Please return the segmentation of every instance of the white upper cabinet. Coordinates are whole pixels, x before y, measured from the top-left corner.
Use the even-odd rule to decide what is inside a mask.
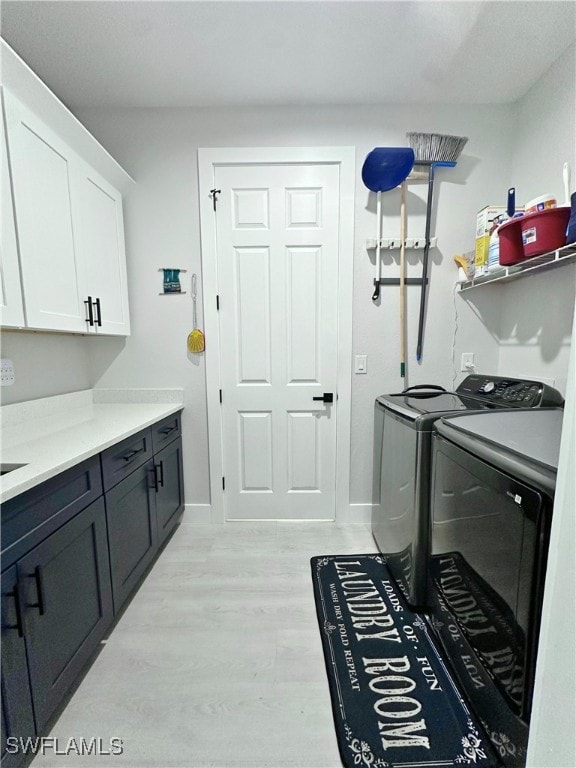
[[[87,332],[84,309],[79,292],[79,285],[83,277],[75,243],[71,193],[72,153],[65,143],[38,118],[15,99],[12,94],[4,91],[4,100],[9,148],[24,294],[26,298],[27,326],[36,329],[81,332]]]
[[[10,328],[24,327],[25,321],[20,279],[20,271],[16,236],[6,140],[2,115],[0,114],[1,188],[1,232],[0,255],[0,320],[2,326]]]
[[[0,39],[3,76],[2,90],[6,137],[3,141],[2,172],[2,325],[6,327],[24,327],[35,330],[110,335],[130,335],[122,201],[122,192],[134,182],[15,53]],[[14,225],[12,231],[3,222]]]
[[[122,205],[122,195],[86,164],[82,163],[78,167],[73,180],[73,197],[75,201],[76,238],[84,275],[84,300],[92,303],[92,312],[87,303],[89,328],[98,333],[114,335],[129,335],[130,330]]]

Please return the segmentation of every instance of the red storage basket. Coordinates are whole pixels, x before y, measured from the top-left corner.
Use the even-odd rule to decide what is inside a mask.
[[[566,244],[566,231],[570,215],[570,207],[559,207],[535,212],[527,215],[520,219],[522,241],[524,253],[524,258],[531,258],[556,249]]]
[[[525,259],[522,242],[521,224],[522,218],[513,218],[498,227],[499,257],[499,263],[503,266],[511,266]]]

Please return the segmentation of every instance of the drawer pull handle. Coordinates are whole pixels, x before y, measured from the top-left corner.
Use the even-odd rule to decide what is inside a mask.
[[[159,430],[161,434],[166,436],[176,429],[177,429],[177,425],[173,425],[173,426]]]
[[[139,453],[140,453],[145,450],[142,446],[141,448],[130,451],[130,452],[122,457],[124,461],[129,461],[135,456]]]
[[[19,638],[23,638],[24,634],[22,616],[21,598],[20,595],[19,584],[17,583],[11,592],[7,593],[9,597],[14,597],[15,602],[16,624],[8,625],[4,625],[10,629],[17,629]]]
[[[42,570],[41,566],[36,566],[35,570],[29,577],[35,579],[38,603],[29,604],[29,607],[37,607],[41,616],[45,614],[46,610],[45,603],[45,597],[42,574]]]

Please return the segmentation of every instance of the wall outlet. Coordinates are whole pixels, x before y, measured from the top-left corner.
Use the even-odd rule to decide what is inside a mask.
[[[471,373],[475,371],[474,353],[462,353],[461,360],[461,372]]]
[[[367,355],[355,355],[355,366],[354,370],[355,374],[367,374]]]
[[[14,366],[12,361],[8,359],[1,359],[0,378],[0,386],[12,386],[15,382],[15,375]]]

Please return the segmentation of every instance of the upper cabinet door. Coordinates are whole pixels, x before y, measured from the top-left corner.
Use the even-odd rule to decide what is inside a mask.
[[[23,327],[25,323],[20,277],[20,271],[14,219],[14,215],[7,149],[3,115],[0,111],[1,190],[1,223],[0,264],[0,324],[4,327]]]
[[[126,336],[130,334],[122,203],[121,194],[85,163],[80,163],[74,176],[73,197],[75,204],[75,233],[84,268],[85,280],[84,292],[89,295],[92,302],[92,313],[94,325],[89,328],[103,334]]]
[[[23,106],[8,91],[4,91],[8,140],[24,294],[26,298],[26,316],[28,328],[78,332],[88,331],[84,303],[77,287],[85,282],[74,236],[73,217],[73,205],[71,197],[71,168],[76,158],[67,145],[34,114]]]

